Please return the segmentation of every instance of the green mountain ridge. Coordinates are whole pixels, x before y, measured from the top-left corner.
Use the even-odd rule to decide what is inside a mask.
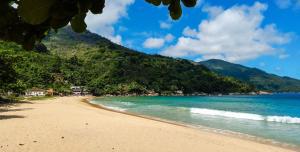
[[[254,85],[257,89],[266,91],[279,92],[300,92],[300,80],[284,76],[284,77],[279,76],[274,74],[271,74],[257,68],[251,68],[238,64],[236,64],[216,59],[212,59],[205,61],[199,62],[200,65],[202,65],[215,72],[222,76],[227,76],[232,77],[247,83]]]
[[[168,95],[181,93],[185,94],[202,93],[220,93],[243,92],[249,92],[254,91],[254,88],[233,78],[219,76],[209,70],[205,67],[194,63],[188,60],[171,58],[158,55],[150,55],[132,50],[112,42],[96,34],[89,32],[78,34],[73,32],[68,27],[51,34],[42,42],[47,46],[49,52],[41,53],[34,51],[24,51],[20,46],[5,42],[0,42],[0,61],[2,57],[7,60],[18,59],[9,70],[14,69],[17,74],[15,82],[10,82],[4,90],[18,90],[22,92],[27,89],[34,87],[43,88],[53,88],[59,92],[69,92],[70,85],[85,86],[92,94],[97,95],[113,94],[116,95],[157,93],[161,95]]]
[[[55,54],[66,57],[70,57],[75,56],[79,59],[95,68],[95,74],[106,74],[102,77],[110,78],[114,78],[118,76],[121,76],[116,84],[119,84],[135,82],[144,86],[148,90],[152,90],[159,93],[173,93],[180,89],[185,93],[203,92],[207,93],[218,92],[239,92],[240,90],[230,90],[232,85],[233,86],[241,83],[233,79],[218,77],[209,71],[203,66],[196,65],[192,62],[188,60],[170,58],[158,55],[150,55],[133,50],[114,43],[107,39],[96,34],[86,31],[85,33],[81,34],[74,33],[70,28],[66,28],[52,35],[44,42],[49,49]],[[107,71],[99,68],[109,66],[113,69],[115,73],[110,73],[111,75],[107,77]],[[246,92],[253,89],[251,87],[244,84],[240,84],[243,88],[242,90],[247,90]],[[223,81],[227,81],[231,83],[237,83],[235,84],[223,84],[228,86],[228,91],[222,86]],[[102,87],[98,84],[92,87],[97,89],[92,92],[96,92]],[[89,80],[93,84],[99,77],[98,78]],[[220,86],[215,84],[221,83]],[[210,80],[216,80],[213,82]]]

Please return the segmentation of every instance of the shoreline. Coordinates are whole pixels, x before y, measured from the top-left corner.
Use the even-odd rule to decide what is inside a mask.
[[[133,114],[123,113],[109,109],[105,109],[98,105],[94,105],[88,101],[95,97],[88,96],[84,97],[60,97],[46,100],[32,101],[8,107],[4,109],[0,107],[0,152],[15,152],[20,151],[29,152],[46,151],[44,152],[85,151],[96,152],[100,151],[111,152],[117,151],[128,152],[168,152],[166,151],[179,152],[185,151],[192,152],[205,151],[212,152],[217,151],[228,152],[237,151],[250,152],[254,151],[261,152],[283,152],[298,151],[290,149],[239,138],[238,137],[200,129],[183,124],[141,116]]]
[[[239,132],[232,131],[228,130],[225,130],[198,125],[196,126],[180,122],[173,121],[160,118],[156,117],[139,114],[137,114],[125,111],[121,111],[113,109],[108,108],[100,104],[92,103],[91,101],[96,98],[102,98],[106,96],[102,96],[98,97],[94,96],[84,99],[80,101],[92,107],[96,108],[109,111],[136,117],[149,120],[156,121],[173,125],[187,128],[192,129],[204,131],[211,133],[228,136],[231,137],[240,139],[245,140],[253,141],[259,143],[278,147],[296,151],[300,149],[300,146],[290,144],[277,141],[276,141],[272,139],[268,139],[255,136]]]

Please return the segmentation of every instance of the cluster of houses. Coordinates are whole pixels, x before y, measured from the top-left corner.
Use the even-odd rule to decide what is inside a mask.
[[[61,95],[63,94],[58,94],[55,90],[51,88],[47,90],[38,88],[31,88],[33,89],[28,89],[25,93],[26,96],[50,96],[57,95]],[[89,92],[84,87],[80,86],[71,86],[71,94],[67,94],[69,95],[78,96],[84,96],[89,94]]]

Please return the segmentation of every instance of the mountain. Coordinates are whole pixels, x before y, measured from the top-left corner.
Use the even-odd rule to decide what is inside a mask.
[[[2,58],[6,58],[11,56],[18,59],[12,67],[15,69],[18,79],[14,84],[18,84],[17,88],[26,89],[34,87],[43,88],[53,88],[59,92],[68,92],[71,85],[84,86],[95,95],[112,94],[120,95],[129,94],[140,94],[157,93],[162,95],[183,93],[185,94],[202,93],[216,93],[247,92],[254,91],[254,88],[233,78],[219,76],[209,70],[205,67],[194,63],[188,60],[171,58],[158,55],[150,55],[133,50],[114,43],[98,35],[88,31],[81,34],[74,33],[69,27],[57,31],[57,33],[51,32],[43,42],[47,47],[48,52],[29,51],[24,51],[18,46],[14,44],[4,42],[0,43],[0,61],[1,59],[1,54],[5,54]]]
[[[225,76],[229,76],[240,80],[247,83],[254,85],[257,89],[261,90],[277,92],[300,92],[300,80],[288,77],[282,77],[272,74],[266,73],[266,72],[256,68],[250,68],[242,65],[236,64],[235,64],[221,60],[216,59],[212,59],[207,61],[199,62],[199,64],[204,66],[220,75]]]

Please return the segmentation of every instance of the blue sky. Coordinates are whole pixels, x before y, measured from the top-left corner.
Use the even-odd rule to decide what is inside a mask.
[[[198,0],[198,5],[194,8],[183,8],[183,15],[180,20],[176,21],[171,20],[168,14],[167,7],[163,6],[156,7],[149,4],[143,0],[117,0],[115,1],[107,1],[103,14],[97,16],[89,15],[86,20],[88,25],[88,29],[92,31],[108,38],[115,42],[136,50],[150,54],[159,54],[167,56],[182,58],[199,61],[215,58],[221,59],[252,67],[256,67],[265,70],[265,71],[283,76],[288,76],[300,79],[300,41],[299,37],[300,33],[300,0],[262,0],[258,1],[246,0]]]

